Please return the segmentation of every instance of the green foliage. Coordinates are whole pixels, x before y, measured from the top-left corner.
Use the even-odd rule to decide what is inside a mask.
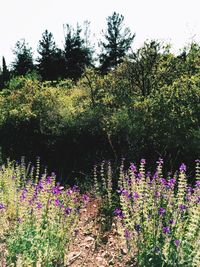
[[[14,62],[12,63],[13,73],[16,75],[25,75],[30,72],[31,72],[35,69],[33,61],[33,55],[32,50],[25,41],[23,38],[22,40],[17,42],[13,51],[16,57]]]
[[[65,63],[64,56],[62,51],[56,47],[52,33],[45,30],[45,31],[42,36],[42,40],[39,41],[38,52],[40,56],[37,61],[38,61],[38,66],[39,72],[43,80],[47,81],[48,80],[56,80],[60,78],[64,78],[65,72]]]
[[[107,18],[107,30],[104,34],[105,40],[105,42],[100,42],[101,47],[102,45],[102,50],[103,50],[100,55],[100,68],[102,72],[102,73],[106,73],[114,67],[115,67],[120,63],[122,62],[124,57],[127,53],[135,36],[131,34],[130,29],[126,27],[127,28],[123,29],[124,27],[123,23],[124,19],[123,15],[117,14],[119,13],[114,12],[112,15]]]
[[[77,29],[75,30],[69,25],[67,24],[65,28],[66,33],[65,34],[65,39],[64,54],[65,58],[66,74],[66,78],[71,78],[69,79],[77,80],[80,78],[84,71],[86,67],[91,66],[92,62],[92,51],[89,47],[85,46],[85,40],[81,37],[81,33],[82,29],[79,25],[77,25]]]

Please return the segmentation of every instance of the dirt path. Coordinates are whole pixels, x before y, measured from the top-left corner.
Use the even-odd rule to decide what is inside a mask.
[[[134,265],[128,264],[128,257],[125,244],[119,239],[119,235],[117,232],[115,223],[113,223],[113,228],[110,232],[102,233],[101,228],[101,223],[99,222],[98,209],[100,204],[98,200],[92,198],[85,208],[81,210],[80,219],[79,223],[77,227],[77,232],[76,237],[74,241],[69,248],[70,252],[68,256],[68,261],[67,266],[76,267],[81,267],[85,266],[90,267],[100,267],[113,266],[117,267],[132,266]]]

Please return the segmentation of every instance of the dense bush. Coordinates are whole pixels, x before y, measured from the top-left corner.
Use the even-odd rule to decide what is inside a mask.
[[[95,69],[88,69],[76,84],[70,80],[46,82],[40,82],[36,76],[20,77],[13,78],[6,89],[2,90],[0,94],[0,144],[4,158],[8,157],[17,158],[25,155],[32,159],[38,154],[47,162],[50,167],[59,169],[63,172],[77,171],[89,168],[90,164],[105,158],[113,158],[118,159],[122,156],[137,160],[143,156],[153,162],[159,155],[165,158],[171,168],[177,167],[177,162],[183,160],[187,163],[191,163],[199,156],[200,132],[200,111],[200,80],[198,63],[199,53],[198,46],[193,45],[181,55],[176,57],[166,47],[162,48],[153,42],[134,54],[132,59],[128,60],[102,77]],[[67,161],[70,167],[65,167]]]

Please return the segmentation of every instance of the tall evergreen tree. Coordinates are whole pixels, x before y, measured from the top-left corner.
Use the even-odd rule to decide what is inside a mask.
[[[7,82],[8,82],[10,77],[10,73],[7,67],[6,62],[4,56],[2,58],[2,70],[0,76],[0,86],[1,88],[5,87]]]
[[[59,49],[57,47],[54,40],[53,35],[52,33],[47,30],[45,30],[45,31],[42,35],[42,40],[39,41],[38,52],[40,56],[37,61],[39,62],[38,66],[39,72],[43,80],[54,80],[59,78],[63,78],[65,70],[65,62],[63,52]]]
[[[103,73],[105,73],[123,61],[123,57],[125,56],[128,51],[135,36],[135,34],[131,34],[131,32],[129,28],[124,26],[123,21],[124,23],[124,16],[114,12],[112,15],[107,18],[107,28],[106,32],[103,32],[104,37],[105,41],[101,41],[100,44],[102,51],[100,55],[100,68]]]
[[[85,45],[84,39],[80,35],[82,30],[78,24],[76,30],[74,30],[71,26],[67,24],[65,28],[66,33],[65,34],[65,41],[64,52],[66,64],[66,74],[67,78],[72,78],[70,79],[76,80],[80,78],[85,69],[85,67],[90,66],[92,63],[92,57],[91,55],[92,53],[88,46],[87,48]]]
[[[14,62],[12,63],[13,73],[16,75],[25,75],[30,72],[32,72],[35,68],[33,61],[33,55],[32,50],[25,41],[23,38],[22,40],[17,42],[13,51],[16,57]]]

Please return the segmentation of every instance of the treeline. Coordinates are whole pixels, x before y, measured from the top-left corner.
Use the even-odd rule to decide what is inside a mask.
[[[99,43],[99,47],[100,51],[98,55],[98,60],[95,61],[95,50],[94,45],[91,44],[90,39],[90,22],[86,21],[82,28],[78,23],[76,28],[74,28],[68,24],[64,25],[64,45],[63,49],[58,48],[54,40],[53,34],[46,29],[42,35],[42,39],[39,41],[37,51],[39,55],[35,64],[33,57],[32,49],[24,39],[17,42],[14,49],[15,61],[13,62],[10,70],[7,68],[5,58],[2,59],[2,71],[0,75],[0,87],[2,88],[6,86],[11,77],[23,75],[35,72],[40,80],[44,81],[49,80],[59,80],[67,78],[77,81],[83,73],[86,67],[94,67],[98,61],[98,68],[102,73],[106,73],[111,69],[121,63],[125,55],[126,55],[130,48],[135,35],[131,33],[130,29],[124,25],[124,16],[115,12],[107,18],[107,28],[103,33],[103,39]]]
[[[182,49],[178,55],[173,54],[169,45],[162,44],[154,40],[146,42],[143,46],[135,51],[130,51],[129,48],[134,37],[127,28],[122,35],[122,27],[123,17],[115,12],[108,20],[108,28],[105,36],[107,41],[102,44],[104,49],[99,59],[99,67],[93,65],[91,51],[80,36],[80,27],[75,30],[66,25],[66,37],[65,50],[61,51],[55,44],[51,33],[45,31],[39,45],[40,56],[37,66],[33,64],[31,52],[24,43],[17,43],[17,57],[12,71],[8,70],[3,58],[2,75],[6,81],[0,93],[0,144],[3,161],[8,157],[16,159],[24,155],[29,159],[34,160],[36,156],[41,156],[42,160],[47,163],[50,168],[59,171],[60,176],[80,177],[79,171],[89,170],[92,165],[105,159],[113,159],[117,161],[124,157],[128,160],[135,161],[146,158],[149,164],[154,163],[159,157],[163,157],[166,163],[166,168],[173,170],[182,162],[192,166],[195,159],[199,158],[200,150],[200,47],[197,43],[193,43]],[[27,62],[22,64],[18,62]]]
[[[3,159],[10,157],[16,159],[24,155],[31,159],[39,155],[51,168],[56,169],[70,177],[81,177],[77,171],[90,169],[93,163],[97,163],[104,159],[114,159],[118,161],[122,156],[131,161],[136,161],[145,157],[150,164],[154,162],[160,157],[164,158],[167,167],[173,170],[182,162],[192,166],[195,159],[199,157],[200,149],[200,48],[198,44],[192,44],[177,56],[172,53],[169,46],[161,44],[155,41],[150,41],[135,52],[131,53],[127,59],[104,75],[94,68],[87,68],[77,82],[67,79],[55,82],[39,81],[34,75],[22,76],[11,79],[6,89],[2,90],[0,94],[0,143]]]

